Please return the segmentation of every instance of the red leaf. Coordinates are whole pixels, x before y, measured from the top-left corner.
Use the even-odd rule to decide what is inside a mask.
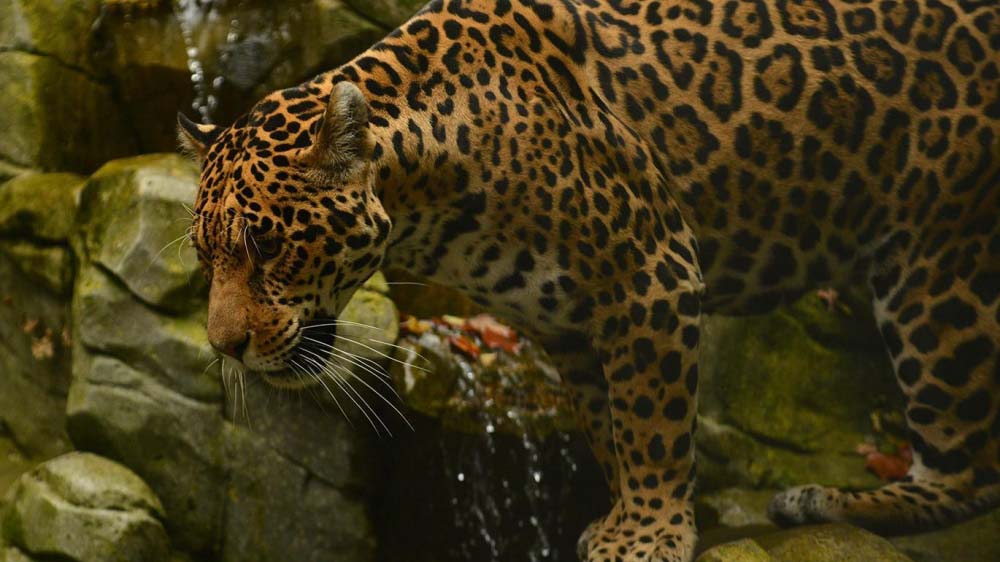
[[[899,448],[896,454],[887,454],[877,451],[869,452],[866,456],[865,463],[865,467],[877,476],[884,481],[895,481],[904,478],[907,474],[912,461],[912,452],[908,444],[903,444]]]
[[[520,348],[519,338],[515,330],[499,322],[492,316],[485,314],[480,314],[467,320],[463,329],[478,333],[484,344],[490,348],[499,349],[516,354]]]
[[[480,354],[480,350],[479,346],[469,339],[460,335],[453,335],[448,338],[449,343],[460,352],[474,359],[478,358]]]

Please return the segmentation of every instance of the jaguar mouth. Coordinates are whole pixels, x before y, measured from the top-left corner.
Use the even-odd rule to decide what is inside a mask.
[[[264,380],[270,384],[277,387],[288,388],[310,386],[313,380],[323,375],[328,369],[327,363],[329,358],[333,353],[337,332],[337,323],[335,318],[317,318],[304,323],[300,326],[299,342],[288,352],[286,362],[287,368],[283,370],[262,373]]]

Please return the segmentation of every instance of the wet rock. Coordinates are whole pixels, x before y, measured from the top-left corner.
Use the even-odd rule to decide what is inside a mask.
[[[910,557],[915,562],[953,562],[957,560],[964,562],[994,562],[1000,559],[1000,543],[997,533],[1000,528],[1000,509],[996,509],[991,512],[963,523],[937,531],[913,535],[894,537],[889,539],[895,547]]]
[[[35,173],[27,173],[0,185],[0,237],[13,237],[26,238],[47,242],[64,242],[70,238],[76,216],[78,196],[85,179],[74,174],[58,173],[45,174]]]
[[[162,3],[149,9],[122,6],[104,11],[94,30],[94,64],[98,72],[116,85],[129,120],[135,124],[143,151],[171,151],[176,147],[175,114],[181,110],[193,117],[229,124],[266,93],[296,84],[344,62],[385,35],[386,31],[338,0],[298,0],[294,2],[218,2]]]
[[[395,356],[399,361],[392,364],[391,371],[396,388],[407,406],[423,414],[440,420],[446,428],[474,433],[485,431],[485,420],[491,420],[492,430],[519,435],[526,430],[543,435],[553,430],[571,431],[576,427],[568,394],[561,385],[558,373],[541,350],[527,341],[518,354],[483,348],[479,356],[471,356],[456,349],[448,338],[456,335],[471,338],[469,334],[437,326],[421,335],[410,334],[400,338]]]
[[[774,560],[767,552],[751,539],[745,539],[713,547],[705,552],[697,558],[697,562],[773,562]]]
[[[9,103],[0,116],[0,129],[5,133],[0,139],[0,160],[16,166],[56,170],[90,171],[106,160],[134,152],[136,142],[116,107],[109,88],[77,69],[69,67],[50,57],[15,51],[0,52],[0,74],[6,78],[0,86],[0,95]]]
[[[845,524],[828,524],[802,527],[761,536],[754,539],[777,562],[912,562],[912,560],[894,548],[890,542],[883,538],[858,528]]]
[[[141,479],[124,467],[95,455],[84,453],[70,453],[43,464],[25,475],[9,490],[0,525],[6,541],[25,552],[83,562],[158,562],[168,560],[169,540],[161,522],[163,511],[157,498]]]
[[[873,487],[879,482],[865,471],[863,462],[853,450],[873,434],[872,415],[883,410],[901,411],[901,399],[886,352],[865,304],[831,310],[815,296],[806,297],[789,309],[758,317],[709,317],[704,321],[699,412],[704,422],[699,424],[698,445],[702,454],[700,483],[708,488],[738,485],[781,487],[806,482],[855,487]]]
[[[149,155],[109,162],[91,177],[80,195],[80,229],[84,251],[90,260],[110,272],[134,294],[150,305],[172,312],[186,312],[196,308],[207,288],[193,248],[186,238],[197,188],[198,174],[196,165],[177,155]]]

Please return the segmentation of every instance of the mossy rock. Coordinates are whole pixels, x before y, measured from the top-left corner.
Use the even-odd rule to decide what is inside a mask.
[[[751,539],[743,539],[711,548],[698,557],[696,562],[775,562],[767,552]]]
[[[207,289],[194,249],[186,240],[186,232],[191,222],[190,208],[194,203],[198,182],[198,172],[194,164],[175,154],[142,156],[108,162],[89,179],[80,196],[80,217],[79,224],[82,252],[88,261],[95,262],[111,273],[135,295],[147,304],[176,313],[190,312],[202,305]]]
[[[136,149],[135,139],[115,103],[109,88],[76,69],[65,66],[53,58],[22,52],[0,52],[0,75],[6,78],[0,85],[0,94],[6,102],[5,110],[0,113],[0,128],[4,133],[0,138],[0,159],[16,166],[39,168],[45,170],[66,170],[88,173],[107,160],[133,153]]]
[[[103,0],[0,0],[0,50],[8,50],[40,53],[53,58],[63,65],[83,69],[89,69],[91,48],[91,30],[100,16]]]
[[[45,463],[22,476],[9,491],[0,527],[6,541],[27,553],[82,562],[166,562],[169,552],[169,540],[162,524],[163,511],[159,501],[146,484],[128,469],[109,460],[87,453],[69,453]]]
[[[67,241],[73,229],[79,193],[84,183],[84,178],[73,174],[59,173],[42,174],[36,173],[26,173],[0,185],[0,236],[36,239],[50,242]]]
[[[760,536],[754,539],[777,562],[914,562],[895,548],[888,540],[861,529],[845,524],[826,524],[822,525],[802,527]]]
[[[701,379],[699,447],[706,462],[700,463],[707,487],[736,485],[780,487],[815,481],[834,486],[872,487],[879,481],[865,472],[863,459],[854,452],[858,444],[868,441],[880,430],[871,421],[883,413],[902,411],[902,397],[867,305],[837,305],[832,308],[812,294],[789,307],[764,316],[738,317],[711,316],[704,319],[700,369]]]

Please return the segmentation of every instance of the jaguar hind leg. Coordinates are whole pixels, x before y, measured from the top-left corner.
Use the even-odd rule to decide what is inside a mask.
[[[967,237],[932,251],[920,244],[901,256],[916,257],[888,265],[871,279],[875,295],[875,312],[899,382],[907,400],[906,418],[915,460],[905,480],[868,492],[848,492],[816,486],[797,487],[775,496],[768,511],[772,518],[781,525],[843,520],[884,534],[918,532],[946,526],[1000,505],[1000,310],[1000,258],[996,251],[999,245],[984,238]]]

